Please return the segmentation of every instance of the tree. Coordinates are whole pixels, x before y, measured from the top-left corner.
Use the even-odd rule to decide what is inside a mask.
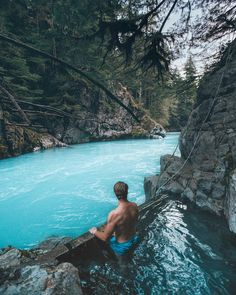
[[[16,0],[10,1],[2,0],[0,4],[0,22],[1,30],[14,38],[30,44],[72,64],[99,81],[104,82],[112,91],[116,91],[118,83],[125,85],[137,100],[148,109],[152,115],[166,126],[177,128],[176,125],[184,126],[191,107],[196,86],[193,66],[190,61],[185,69],[186,77],[182,77],[176,72],[168,72],[170,61],[178,56],[183,44],[191,43],[197,46],[200,42],[218,39],[235,30],[235,5],[236,1],[228,0],[221,2],[214,0],[152,0],[148,1],[126,0],[83,0],[79,1],[69,0]],[[81,92],[77,89],[86,89],[93,94],[93,106],[106,99],[100,91],[78,75],[69,71],[51,60],[30,52],[1,42],[0,72],[2,80],[14,91],[14,97],[20,96],[31,102],[53,106],[65,111],[72,113],[82,109]],[[194,80],[189,89],[184,89],[187,80]],[[193,12],[197,9],[204,12],[197,18]],[[169,22],[174,14],[176,21]],[[179,115],[183,116],[180,123]]]
[[[186,126],[187,121],[190,114],[193,108],[193,106],[196,100],[197,82],[197,77],[196,68],[194,64],[191,56],[190,56],[187,61],[184,67],[184,78],[180,78],[180,76],[176,81],[176,88],[177,86],[176,92],[178,104],[177,105],[177,114],[179,121],[178,123],[181,128]]]
[[[132,58],[136,58],[138,64],[148,69],[156,67],[160,76],[168,68],[170,61],[181,50],[184,39],[184,44],[189,43],[196,45],[203,42],[218,40],[235,31],[236,25],[236,1],[230,0],[223,1],[211,0],[174,0],[152,1],[118,1],[109,1],[110,5],[110,9],[104,9],[100,11],[99,18],[96,23],[97,31],[95,27],[94,32],[91,36],[96,37],[100,36],[106,43],[107,52],[119,51],[125,55],[127,62]],[[169,18],[174,14],[178,17],[174,24],[170,25]],[[140,41],[144,46],[140,48],[138,56],[136,51],[137,45]],[[192,38],[187,37],[191,34]],[[196,17],[196,10],[198,14]]]

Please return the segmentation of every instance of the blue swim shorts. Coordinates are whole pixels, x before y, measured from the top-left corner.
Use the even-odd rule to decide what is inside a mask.
[[[115,253],[115,254],[119,255],[123,255],[135,246],[139,241],[140,240],[138,235],[134,235],[131,239],[125,242],[119,242],[117,241],[115,236],[112,236],[109,242],[109,244],[111,248]]]

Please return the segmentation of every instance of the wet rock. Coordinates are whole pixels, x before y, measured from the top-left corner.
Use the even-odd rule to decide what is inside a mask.
[[[182,192],[181,196],[190,200],[191,201],[195,201],[195,195],[192,190],[188,187],[183,191],[183,194]]]
[[[45,252],[50,251],[56,247],[60,245],[66,244],[72,240],[72,238],[66,237],[51,237],[43,241],[38,245],[36,247],[37,250],[41,250]]]
[[[184,188],[179,182],[175,181],[172,181],[170,182],[161,189],[162,194],[163,193],[167,193],[167,192],[175,195],[179,195],[183,193],[184,192]]]
[[[76,122],[75,124],[71,123],[66,129],[64,133],[63,132],[63,136],[62,140],[67,143],[70,144],[76,144],[74,143],[84,142],[84,140],[86,137],[86,133],[84,131],[80,130],[82,128],[78,128]],[[60,135],[59,135],[60,137],[62,136]]]
[[[156,176],[146,177],[145,176],[144,183],[144,187],[146,199],[146,201],[148,201],[153,197],[154,197],[156,192],[156,188],[158,185],[158,181],[159,177],[155,175]]]
[[[164,137],[166,136],[166,132],[162,126],[158,125],[154,127],[150,132],[150,138],[155,139],[159,139],[160,137]]]
[[[22,263],[29,261],[29,259],[23,255],[22,256],[22,251],[19,250],[14,248],[8,251],[1,255],[0,256],[0,268],[2,269],[6,269],[11,267],[15,267],[20,265]]]
[[[198,181],[198,189],[203,192],[203,193],[208,194],[210,193],[212,188],[212,184],[211,179],[204,178],[200,178]]]
[[[40,138],[41,146],[42,148],[46,149],[54,147],[65,147],[68,145],[60,141],[54,137],[50,135],[44,135]]]
[[[211,194],[212,198],[215,199],[220,199],[218,200],[223,199],[226,195],[226,189],[225,185],[224,185],[220,183],[213,183],[213,188]]]
[[[7,295],[48,295],[78,295],[82,294],[78,272],[78,271],[72,264],[68,263],[62,263],[55,267],[48,267],[41,265],[31,265],[23,266],[20,271],[17,279],[12,281],[6,280],[0,287],[0,294]]]
[[[2,112],[3,120],[0,119],[0,159],[12,156],[17,156],[23,153],[28,152],[37,151],[41,149],[45,149],[55,147],[64,147],[68,145],[60,141],[53,136],[47,133],[40,133],[36,131],[29,128],[23,127],[8,123],[8,120],[4,116],[4,112]]]
[[[66,294],[75,295],[82,295],[82,291],[80,286],[80,282],[79,278],[78,271],[72,264],[68,263],[63,263],[59,265],[58,265],[54,272],[48,276],[46,284],[45,294],[49,295],[68,295]]]
[[[58,265],[58,262],[54,259],[43,262],[39,259],[41,254],[49,251],[60,244],[63,244],[72,239],[66,238],[52,237],[39,245],[36,249],[26,250],[21,250],[13,248],[3,249],[0,255],[0,294],[3,295],[46,295],[63,295],[74,294],[78,295],[82,294],[78,269],[69,263],[62,263]]]
[[[225,163],[221,162],[218,162],[215,166],[214,172],[215,178],[219,181],[223,180],[225,178],[226,172],[226,167]]]
[[[163,168],[161,168],[161,172],[162,171],[164,171],[164,170],[170,175],[176,174],[181,167],[183,163],[183,161],[178,157],[173,157],[170,155],[165,156],[167,157],[163,156],[161,158],[161,167],[162,167],[163,164]]]
[[[208,196],[204,193],[200,191],[197,191],[196,194],[196,204],[200,207],[206,209],[209,207]]]

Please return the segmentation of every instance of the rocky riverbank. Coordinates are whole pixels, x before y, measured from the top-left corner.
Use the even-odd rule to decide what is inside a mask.
[[[120,85],[116,94],[122,101],[125,105],[129,107],[140,120],[140,124],[136,122],[126,110],[105,97],[101,98],[95,97],[93,93],[89,93],[87,89],[79,89],[82,93],[80,96],[81,109],[73,112],[70,117],[64,117],[60,115],[54,116],[49,116],[47,112],[35,112],[28,108],[28,115],[33,126],[41,126],[39,127],[21,126],[24,124],[17,124],[18,119],[7,104],[1,103],[0,106],[0,159],[18,155],[36,150],[54,147],[63,147],[69,144],[73,144],[92,141],[105,140],[110,140],[124,138],[156,138],[159,136],[165,136],[165,132],[164,128],[150,117],[135,101],[126,88]]]
[[[161,158],[161,174],[156,176],[150,177],[145,179],[145,187],[147,199],[155,197],[158,189],[161,188],[161,192],[170,193],[184,197],[189,199],[200,207],[225,217],[228,221],[229,229],[236,234],[236,114],[236,40],[231,45],[231,54],[225,53],[216,68],[204,77],[199,86],[197,98],[197,103],[188,121],[186,128],[181,132],[180,139],[180,147],[181,157],[171,157],[171,155],[166,155]],[[166,184],[167,179],[171,177],[180,169],[187,158],[188,160],[185,166],[176,176],[173,180]],[[213,104],[211,115],[207,116],[209,108]],[[199,133],[199,138],[196,144],[194,143]],[[191,151],[194,145],[194,149],[189,158]]]
[[[13,248],[8,248],[4,250],[1,250],[0,257],[0,294],[9,295],[62,295],[78,295],[82,294],[78,269],[71,264],[66,262],[58,264],[57,260],[52,260],[42,263],[37,260],[38,256],[43,254],[49,251],[60,243],[65,243],[66,239],[61,238],[57,239],[50,239],[39,245],[37,249],[31,250],[21,250]]]

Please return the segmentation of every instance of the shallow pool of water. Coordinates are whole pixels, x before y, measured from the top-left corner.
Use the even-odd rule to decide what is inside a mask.
[[[222,219],[207,212],[201,211],[194,206],[188,203],[184,203],[179,200],[168,199],[160,204],[154,206],[143,215],[139,223],[139,229],[142,240],[135,251],[131,260],[126,266],[126,269],[120,268],[118,264],[110,259],[106,259],[100,262],[93,261],[79,267],[80,275],[82,282],[83,289],[85,294],[120,294],[124,295],[133,294],[141,295],[146,294],[150,295],[173,294],[205,295],[208,294],[236,294],[236,237],[231,235],[226,224]]]
[[[103,223],[109,211],[116,206],[116,200],[113,194],[113,184],[120,179],[129,184],[130,198],[140,204],[144,201],[143,181],[144,177],[158,172],[160,168],[160,155],[168,153],[172,153],[178,141],[179,133],[169,133],[165,139],[155,140],[127,140],[107,142],[101,142],[75,145],[68,148],[60,148],[32,153],[13,158],[0,161],[0,248],[9,245],[22,248],[30,248],[49,236],[67,236],[74,237],[87,231],[91,226]]]

